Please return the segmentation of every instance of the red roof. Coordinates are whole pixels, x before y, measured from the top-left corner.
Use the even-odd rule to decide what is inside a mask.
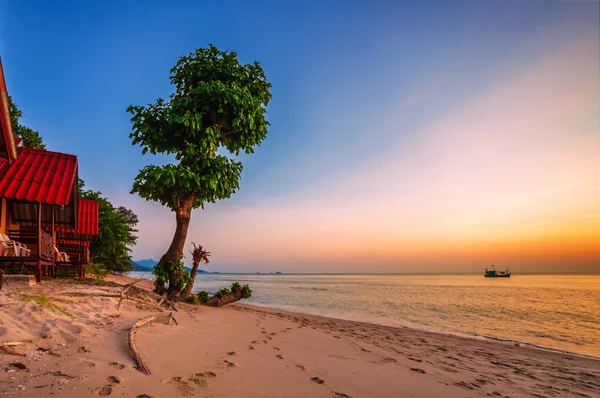
[[[99,213],[99,208],[100,202],[91,200],[80,199],[78,202],[78,228],[77,230],[62,228],[56,228],[56,231],[62,232],[73,233],[83,235],[98,235]]]
[[[72,155],[30,148],[20,148],[19,155],[0,181],[0,197],[33,202],[40,202],[53,205],[68,205],[76,174],[78,162],[76,156]]]

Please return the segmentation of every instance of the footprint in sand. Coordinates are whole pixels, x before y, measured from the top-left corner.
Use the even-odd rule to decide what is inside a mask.
[[[107,381],[112,384],[120,384],[122,382],[122,378],[121,378],[117,376],[109,376],[108,378],[107,376]]]
[[[417,362],[422,362],[423,360],[418,358],[408,357],[409,360]]]
[[[216,377],[215,373],[211,371],[206,371],[208,372],[196,373],[189,379],[189,380],[202,387],[206,386],[208,380]]]
[[[352,398],[352,397],[346,394],[338,392],[333,392],[333,397],[340,398]]]
[[[249,347],[248,345],[248,349],[250,350],[254,350],[255,348],[254,347],[250,345]]]
[[[112,387],[109,385],[104,385],[98,389],[98,395],[101,396],[106,396],[111,395],[112,391]]]
[[[275,357],[277,357],[279,359],[283,359],[283,356],[279,354],[275,355]]]
[[[296,367],[302,370],[305,370],[305,367],[301,365],[296,364],[295,367]]]
[[[157,398],[156,396],[147,394],[141,394],[139,395],[138,395],[134,398]]]
[[[116,362],[112,362],[108,365],[116,369],[124,369],[125,367],[125,365],[124,365]]]
[[[281,350],[277,347],[271,347],[275,350],[278,351],[279,351]]]
[[[233,351],[231,351],[227,353],[227,355],[232,356],[238,355],[237,354],[237,352]]]
[[[225,360],[223,361],[227,366],[229,368],[237,366],[235,363]]]
[[[180,376],[175,376],[170,378],[167,382],[173,384],[179,392],[183,395],[191,395],[196,390],[191,386]]]
[[[315,376],[316,377],[311,377],[310,380],[318,384],[324,384],[325,382],[326,381],[320,378]]]
[[[417,368],[410,368],[410,370],[418,373],[424,374],[426,373],[423,369]]]
[[[83,364],[85,366],[91,368],[95,367],[96,365],[95,363],[88,361],[84,361]]]

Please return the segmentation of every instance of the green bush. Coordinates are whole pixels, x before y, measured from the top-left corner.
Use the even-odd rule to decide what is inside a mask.
[[[110,271],[102,264],[98,263],[89,263],[87,266],[88,271],[92,274],[94,275],[93,279],[95,283],[103,282],[105,277],[107,276]]]
[[[241,286],[239,282],[235,282],[233,283],[232,283],[231,287],[231,291],[233,291],[237,289],[241,289]]]
[[[201,301],[205,303],[209,303],[210,301],[210,297],[208,292],[206,291],[200,291],[197,296],[200,300]]]
[[[194,295],[190,295],[186,300],[188,303],[193,304],[197,304],[198,302],[198,296]]]
[[[242,296],[243,299],[248,299],[252,297],[252,290],[250,289],[248,283],[241,288]]]

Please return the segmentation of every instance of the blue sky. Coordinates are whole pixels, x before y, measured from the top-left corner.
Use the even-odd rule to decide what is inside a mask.
[[[146,164],[167,162],[168,158],[145,156],[130,144],[127,105],[149,103],[170,93],[168,74],[178,57],[210,43],[237,52],[243,62],[259,61],[273,85],[269,136],[253,156],[245,156],[241,189],[233,198],[195,212],[189,237],[213,250],[215,267],[230,270],[340,270],[344,263],[353,271],[419,271],[414,264],[437,264],[432,270],[465,263],[476,268],[483,257],[445,261],[439,258],[390,256],[376,261],[385,267],[347,258],[309,243],[313,239],[325,241],[333,235],[332,247],[350,247],[361,238],[360,233],[339,241],[335,238],[348,231],[347,218],[363,211],[368,219],[371,198],[386,191],[387,201],[379,203],[383,226],[373,224],[370,236],[395,236],[386,247],[408,244],[395,230],[428,223],[411,217],[410,208],[405,215],[395,213],[395,205],[419,189],[428,190],[428,179],[398,181],[403,174],[394,170],[421,172],[427,156],[413,156],[425,142],[430,125],[459,114],[486,96],[491,87],[503,87],[560,53],[574,54],[573,64],[555,67],[552,84],[577,72],[590,77],[580,87],[596,83],[592,71],[598,62],[598,2],[520,1],[327,1],[323,2],[247,1],[218,2],[174,1],[1,2],[0,7],[0,48],[9,92],[25,114],[24,124],[40,131],[50,149],[78,155],[81,175],[89,188],[102,191],[114,202],[130,207],[140,215],[140,242],[134,251],[135,258],[160,257],[170,241],[175,218],[166,210],[128,194],[135,175]],[[583,103],[590,108],[576,118],[585,131],[579,141],[564,137],[559,145],[589,147],[599,129],[594,94]],[[248,224],[265,223],[257,233],[264,240],[248,240]],[[337,218],[327,217],[342,201],[348,210]],[[286,208],[282,214],[265,216],[262,207]],[[417,202],[433,202],[442,191],[434,190]],[[399,223],[383,227],[386,214],[392,213]],[[371,175],[360,177],[367,170],[383,179],[370,187]],[[535,267],[544,261],[534,256],[525,261]],[[278,244],[278,230],[287,242],[296,240],[298,244]],[[452,136],[448,131],[432,138],[437,142]],[[589,213],[598,203],[587,203],[580,211]],[[317,220],[311,227],[298,221],[313,217]],[[576,85],[564,85],[553,92],[561,94]],[[550,103],[539,114],[552,113],[554,104]],[[229,235],[235,236],[240,246],[230,244]],[[301,239],[289,230],[304,230]],[[518,110],[507,108],[506,120]],[[552,215],[566,208],[557,204]],[[230,254],[242,250],[250,257]],[[431,245],[441,245],[436,239],[429,237]],[[448,174],[462,171],[444,167]],[[432,206],[421,213],[435,214]],[[369,251],[380,252],[374,242]],[[581,267],[590,267],[588,256]],[[387,193],[390,185],[398,189]]]

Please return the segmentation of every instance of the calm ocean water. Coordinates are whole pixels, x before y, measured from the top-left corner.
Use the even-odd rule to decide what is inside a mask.
[[[550,348],[600,357],[600,275],[514,275],[510,278],[487,279],[479,275],[301,275],[199,274],[195,286],[195,291],[206,290],[211,293],[236,281],[250,284],[254,296],[246,303],[255,305],[303,313],[396,326],[403,326],[432,331],[517,341]]]

